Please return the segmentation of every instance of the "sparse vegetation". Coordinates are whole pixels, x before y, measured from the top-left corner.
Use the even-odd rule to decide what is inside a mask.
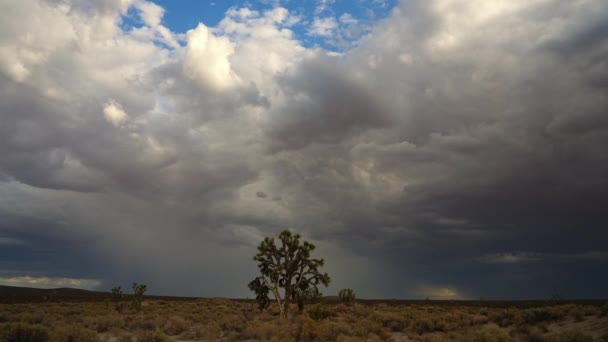
[[[470,303],[422,301],[403,303],[359,300],[351,305],[347,305],[338,300],[321,299],[319,303],[306,306],[302,313],[280,320],[280,308],[273,301],[264,312],[259,312],[255,301],[219,299],[175,300],[145,298],[144,309],[138,312],[127,310],[121,313],[106,309],[103,298],[90,302],[63,302],[59,298],[52,302],[0,304],[0,341],[168,341],[172,340],[203,341],[356,341],[512,341],[560,342],[565,341],[605,341],[608,336],[608,317],[602,316],[601,305],[581,305],[562,302],[558,305],[536,304],[494,304],[487,302],[474,302]],[[297,304],[292,302],[292,310],[296,311]],[[583,321],[577,321],[577,315],[582,315]]]

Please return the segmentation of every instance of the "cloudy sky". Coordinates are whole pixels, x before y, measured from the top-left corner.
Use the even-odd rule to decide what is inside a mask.
[[[289,227],[316,244],[333,281],[326,295],[351,286],[363,298],[547,298],[556,293],[568,298],[608,297],[608,287],[608,5],[604,0],[499,0],[489,1],[447,0],[168,1],[124,0],[0,0],[0,284],[52,287],[65,286],[101,289],[143,281],[154,294],[242,297],[251,296],[245,284],[257,274],[253,256],[259,240]]]

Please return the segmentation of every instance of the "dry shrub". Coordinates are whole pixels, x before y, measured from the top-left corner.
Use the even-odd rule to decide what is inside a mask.
[[[253,339],[263,341],[296,341],[295,334],[297,330],[290,321],[286,321],[277,319],[266,321],[257,320],[248,323],[248,324],[241,334],[240,338],[244,340]]]
[[[27,312],[22,312],[16,315],[15,314],[11,321],[20,321],[26,323],[35,324],[39,324],[43,322],[44,320],[44,313],[39,311],[31,311],[29,312],[25,311]]]
[[[151,330],[140,330],[135,333],[137,342],[168,342],[172,340],[160,330],[149,331]]]
[[[383,328],[382,324],[368,319],[364,319],[357,322],[353,328],[354,334],[355,335],[363,338],[371,334],[386,338],[390,336],[389,332]]]
[[[131,318],[127,318],[126,322],[131,321],[131,323],[128,330],[132,331],[137,330],[145,330],[152,331],[157,330],[157,326],[155,322],[151,319],[146,319],[139,321],[135,321],[135,320]]]
[[[218,325],[213,322],[205,324],[199,324],[195,325],[189,330],[183,332],[179,337],[185,340],[212,341],[216,341],[222,334],[222,331]]]
[[[590,342],[594,339],[589,335],[585,334],[584,332],[579,329],[573,329],[565,331],[559,333],[555,333],[548,336],[545,339],[546,342]]]
[[[58,326],[54,329],[51,335],[51,340],[54,342],[92,342],[97,341],[96,332],[92,330],[85,328],[84,326],[71,324],[73,325]]]
[[[373,320],[380,323],[385,327],[389,329],[394,332],[403,331],[407,325],[407,319],[402,315],[397,312],[392,311],[390,312],[382,312],[376,311],[372,317]]]
[[[329,318],[334,317],[337,315],[335,311],[331,308],[321,303],[317,303],[309,308],[307,311],[309,317],[315,320],[321,320]]]
[[[0,327],[0,340],[8,342],[43,342],[49,340],[49,332],[47,328],[41,325],[18,322],[19,323],[13,323],[3,324]]]
[[[178,335],[185,331],[192,325],[191,322],[186,321],[183,317],[179,316],[173,316],[167,320],[163,328],[163,332],[169,335]]]
[[[225,316],[217,317],[217,322],[220,326],[222,330],[228,332],[228,331],[241,332],[245,327],[245,322],[247,321],[246,317],[241,315],[231,314]]]
[[[515,324],[516,321],[518,321],[518,316],[517,312],[511,309],[506,309],[504,310],[494,311],[488,315],[488,320],[497,324],[502,327],[506,327]]]
[[[445,321],[444,321],[436,317],[422,317],[417,319],[412,323],[411,328],[413,330],[420,335],[425,333],[441,331],[447,331]]]
[[[329,326],[324,322],[320,323],[316,322],[311,319],[307,317],[303,317],[300,323],[299,336],[298,340],[307,342],[312,341],[324,341],[335,340],[340,334],[339,329],[335,329],[338,327]]]
[[[6,311],[2,311],[1,313],[0,311],[0,323],[8,322],[12,320],[12,318],[11,320],[12,315],[11,313]]]
[[[124,321],[121,317],[117,316],[109,315],[103,315],[105,316],[91,317],[85,320],[87,327],[91,328],[100,333],[109,331],[114,328],[120,328],[124,326]]]
[[[462,340],[473,342],[509,342],[513,340],[506,332],[498,328],[492,327],[485,327],[481,328],[474,329],[468,332]]]

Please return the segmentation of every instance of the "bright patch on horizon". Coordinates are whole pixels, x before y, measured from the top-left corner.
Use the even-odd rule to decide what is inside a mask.
[[[0,277],[0,285],[23,287],[48,288],[56,288],[65,287],[85,289],[94,289],[99,287],[103,283],[99,280],[95,279],[61,278],[41,277],[23,276],[16,277]]]

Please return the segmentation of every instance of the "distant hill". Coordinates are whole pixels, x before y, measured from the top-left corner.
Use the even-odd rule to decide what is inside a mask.
[[[102,301],[111,296],[110,292],[94,291],[70,288],[60,288],[48,289],[8,286],[0,285],[0,303],[12,303],[35,302],[58,301]],[[181,297],[165,296],[145,295],[145,298],[152,299],[183,300],[195,300],[201,298],[195,297]],[[122,289],[127,293],[131,289]],[[129,296],[129,292],[124,295]]]
[[[110,295],[108,294],[110,293],[70,288],[64,288],[46,289],[23,287],[8,286],[0,285],[0,302],[34,302],[54,300],[75,300],[79,301],[86,300],[102,300]]]
[[[11,303],[50,302],[66,301],[71,302],[94,301],[103,301],[112,295],[108,292],[94,291],[70,288],[64,288],[46,289],[23,287],[8,286],[0,285],[0,303]],[[493,300],[418,300],[396,299],[357,299],[358,304],[376,304],[383,303],[389,305],[424,305],[459,306],[478,306],[501,307],[534,307],[567,303],[587,305],[602,305],[608,301],[607,299],[571,300]],[[186,297],[168,296],[146,295],[145,298],[150,299],[158,299],[178,301],[191,301],[204,299],[200,297]],[[328,304],[336,304],[340,302],[339,296],[324,296],[322,301]],[[226,299],[241,302],[255,302],[255,299]],[[127,292],[126,296],[130,296]],[[128,291],[131,289],[124,289]]]

